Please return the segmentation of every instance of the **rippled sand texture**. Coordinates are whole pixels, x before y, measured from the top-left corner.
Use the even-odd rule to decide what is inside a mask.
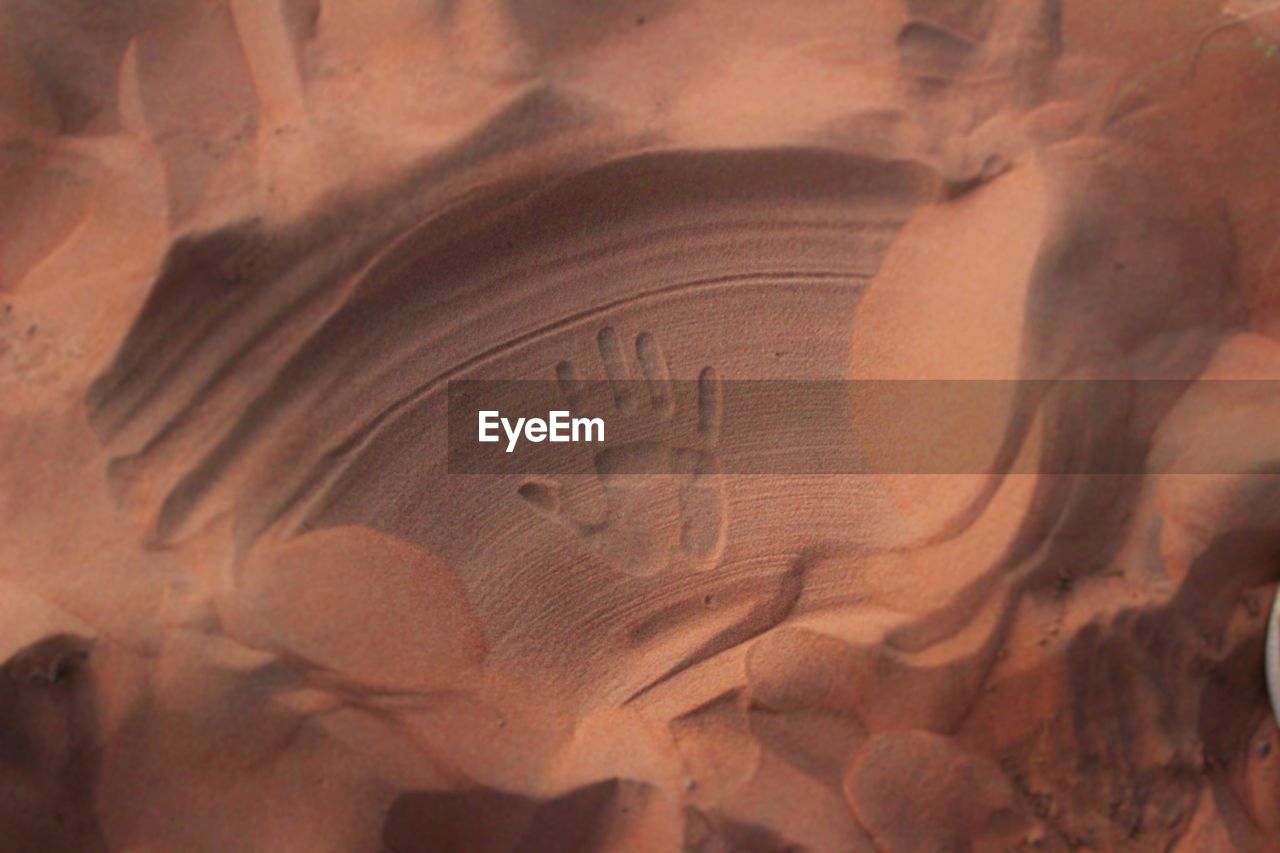
[[[1256,385],[1197,384],[1197,377],[1280,379],[1280,17],[1263,2],[1062,0],[647,0],[589,3],[546,0],[2,0],[0,29],[0,661],[0,848],[19,850],[285,851],[1270,850],[1280,836],[1280,741],[1261,679],[1264,620],[1280,576],[1280,403]],[[531,478],[447,475],[444,390],[450,378],[553,378],[571,368],[583,379],[619,372],[686,379],[1157,378],[1188,380],[1170,393],[1101,399],[1062,388],[992,406],[988,473],[947,477],[658,476]],[[1005,475],[1114,461],[1116,453],[1146,460],[1143,476]],[[893,412],[853,412],[881,423],[868,452],[894,454]]]

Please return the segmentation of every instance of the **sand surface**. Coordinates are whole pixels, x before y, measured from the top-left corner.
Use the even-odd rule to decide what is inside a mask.
[[[1280,577],[1280,397],[1266,384],[1203,380],[1280,380],[1280,14],[1260,0],[625,0],[0,0],[0,662],[0,848],[27,851],[737,851],[1280,850],[1280,738],[1263,679],[1264,627]],[[451,379],[563,379],[629,371],[683,380],[1179,380],[1174,393],[1090,398],[1088,381],[995,400],[962,435],[984,466],[956,475],[614,475],[646,457],[615,453],[596,477],[450,475],[445,391]],[[895,412],[852,408],[873,461],[896,458]],[[1138,474],[1057,474],[1064,459],[1106,466],[1118,453],[1136,461]]]

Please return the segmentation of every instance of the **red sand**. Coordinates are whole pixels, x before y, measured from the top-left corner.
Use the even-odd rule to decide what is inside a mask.
[[[1272,850],[1280,837],[1280,739],[1262,680],[1264,623],[1280,576],[1279,406],[1272,396],[1192,380],[1280,377],[1280,19],[1261,2],[1071,0],[515,2],[391,0],[5,0],[0,13],[0,641],[0,847],[17,850],[476,851],[541,850]],[[669,477],[555,483],[447,474],[443,384],[451,378],[553,378],[564,361],[594,379],[615,359],[740,379],[1186,379],[1180,396],[1083,413],[1059,397],[994,406],[970,437],[992,468],[969,476],[729,477],[684,490]],[[1029,466],[1122,434],[1146,456],[1142,476],[1011,475],[992,434],[1018,423]],[[866,412],[872,457],[896,454],[892,412]]]

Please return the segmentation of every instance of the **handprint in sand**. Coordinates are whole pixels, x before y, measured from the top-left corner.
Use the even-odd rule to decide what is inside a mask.
[[[688,440],[670,439],[671,426],[677,421],[679,399],[665,357],[652,334],[643,331],[635,339],[635,356],[642,376],[635,376],[631,361],[614,328],[604,328],[596,338],[608,381],[614,414],[606,419],[611,429],[622,423],[643,435],[655,435],[601,450],[594,456],[594,470],[603,497],[600,511],[580,514],[565,507],[561,482],[530,479],[519,488],[519,495],[540,514],[571,532],[611,565],[629,574],[643,576],[669,570],[704,570],[715,566],[722,553],[726,522],[717,446],[721,431],[722,403],[720,379],[714,368],[703,368],[696,383],[696,416]],[[560,391],[572,409],[582,398],[583,386],[572,363],[563,362],[556,368]]]

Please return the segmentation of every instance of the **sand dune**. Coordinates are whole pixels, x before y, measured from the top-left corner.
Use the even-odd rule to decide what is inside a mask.
[[[1264,676],[1264,634],[1280,574],[1275,383],[1280,377],[1280,15],[1265,3],[972,0],[525,2],[385,0],[0,0],[0,471],[0,847],[17,850],[580,851],[1272,850],[1280,841],[1280,742]],[[690,440],[566,448],[562,471],[451,474],[450,381],[542,380],[574,403],[580,382],[610,383],[614,418],[697,424]],[[941,395],[908,410],[895,395],[852,397],[805,433],[793,417],[770,440],[779,447],[856,431],[863,473],[725,472],[723,382],[865,382],[1007,382],[968,410]],[[912,444],[913,422],[946,425],[950,443]],[[958,445],[977,463],[964,472],[927,473]],[[674,412],[680,382],[697,389],[687,412]]]

